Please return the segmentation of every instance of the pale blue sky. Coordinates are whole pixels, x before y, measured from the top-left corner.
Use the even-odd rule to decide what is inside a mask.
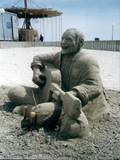
[[[96,37],[98,37],[102,40],[110,40],[112,36],[112,24],[114,27],[114,39],[120,39],[120,0],[28,0],[28,1],[31,6],[46,7],[52,8],[57,10],[63,12],[62,19],[62,25],[63,31],[68,28],[77,28],[82,31],[85,35],[85,39],[88,40],[92,40]],[[0,0],[0,6],[9,6],[15,4],[16,1],[19,6],[23,5],[22,4],[23,0],[5,0],[7,1]],[[34,26],[38,28],[36,29],[40,29],[40,25],[38,22],[34,22]],[[46,39],[49,39],[50,34],[49,32],[51,31],[47,31],[47,27],[44,32],[48,33],[47,34]],[[47,21],[46,24],[48,23]],[[51,35],[54,36],[56,35]]]

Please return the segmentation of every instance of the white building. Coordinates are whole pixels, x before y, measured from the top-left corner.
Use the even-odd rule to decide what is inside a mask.
[[[0,41],[18,40],[18,19],[16,14],[8,12],[5,12],[3,8],[1,8],[0,11],[0,25],[1,23],[0,28]]]

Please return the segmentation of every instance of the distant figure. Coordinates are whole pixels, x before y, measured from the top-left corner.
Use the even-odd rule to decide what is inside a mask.
[[[100,41],[100,38],[99,37],[95,37],[94,41],[95,40],[96,41]]]
[[[44,38],[42,34],[40,34],[40,41],[43,42]]]

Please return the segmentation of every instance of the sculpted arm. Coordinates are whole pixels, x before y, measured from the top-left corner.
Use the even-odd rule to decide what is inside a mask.
[[[57,58],[59,53],[46,53],[48,54],[44,54],[38,55],[33,58],[33,62],[31,63],[31,67],[33,71],[33,77],[32,79],[34,83],[41,87],[43,87],[45,85],[46,79],[45,74],[44,76],[45,64],[49,64],[47,63],[54,65],[58,64],[58,58]]]
[[[33,62],[31,64],[31,68],[33,68],[35,66],[40,66],[40,67],[45,64],[50,63],[54,65],[56,57],[59,53],[44,53],[46,54],[37,55],[33,57]]]
[[[81,100],[82,104],[82,106],[86,105],[88,102],[88,101],[92,100],[101,94],[103,87],[99,73],[99,67],[96,61],[94,60],[89,59],[86,61],[84,61],[84,66],[82,70],[81,77],[79,81],[78,85],[74,86],[72,90],[73,90],[77,97]]]

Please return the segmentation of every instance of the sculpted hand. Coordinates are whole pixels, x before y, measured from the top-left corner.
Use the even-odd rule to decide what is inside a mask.
[[[63,99],[63,107],[64,113],[70,116],[71,117],[76,118],[80,116],[82,106],[81,101],[80,99],[75,96],[74,97],[75,93],[70,91],[71,92],[66,92]]]
[[[45,85],[46,81],[46,75],[45,77],[44,72],[41,72],[38,66],[37,66],[33,68],[33,76],[32,81],[40,87],[43,87]]]

